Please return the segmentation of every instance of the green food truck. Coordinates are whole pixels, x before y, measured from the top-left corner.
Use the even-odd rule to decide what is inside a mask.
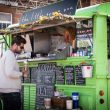
[[[27,42],[25,46],[25,51],[22,55],[16,56],[21,69],[24,65],[24,61],[28,61],[29,73],[28,78],[22,78],[22,102],[23,110],[45,110],[45,99],[47,98],[51,99],[51,105],[50,110],[66,110],[66,100],[72,100],[72,110],[110,110],[110,59],[110,2],[107,3],[99,4],[85,8],[77,9],[74,16],[63,14],[57,11],[53,12],[51,16],[42,16],[37,20],[31,23],[27,23],[28,19],[28,15],[22,18],[22,23],[17,26],[13,25],[9,26],[6,30],[1,30],[1,40],[0,38],[1,53],[3,53],[10,45],[12,38],[19,34],[26,38]],[[32,16],[36,18],[34,13]]]

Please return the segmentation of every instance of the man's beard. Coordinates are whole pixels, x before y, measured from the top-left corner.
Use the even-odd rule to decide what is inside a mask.
[[[21,54],[21,51],[15,51],[16,54]]]

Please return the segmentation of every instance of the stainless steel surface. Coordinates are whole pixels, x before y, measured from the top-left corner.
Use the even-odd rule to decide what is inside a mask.
[[[51,43],[51,39],[49,33],[48,32],[42,33],[35,32],[34,37],[34,53],[41,54],[48,54],[50,50]]]

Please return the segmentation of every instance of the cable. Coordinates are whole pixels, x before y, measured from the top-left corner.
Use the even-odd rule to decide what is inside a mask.
[[[4,35],[2,36],[5,42],[9,49],[9,46],[6,39]]]
[[[2,106],[2,110],[4,110],[4,106],[3,101],[0,97],[0,101]]]

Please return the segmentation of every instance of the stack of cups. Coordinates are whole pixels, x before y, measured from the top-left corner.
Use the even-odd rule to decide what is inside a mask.
[[[66,108],[67,110],[71,110],[73,108],[72,101],[73,100],[66,100]]]
[[[45,98],[44,101],[44,105],[46,109],[50,109],[51,107],[51,98]]]

